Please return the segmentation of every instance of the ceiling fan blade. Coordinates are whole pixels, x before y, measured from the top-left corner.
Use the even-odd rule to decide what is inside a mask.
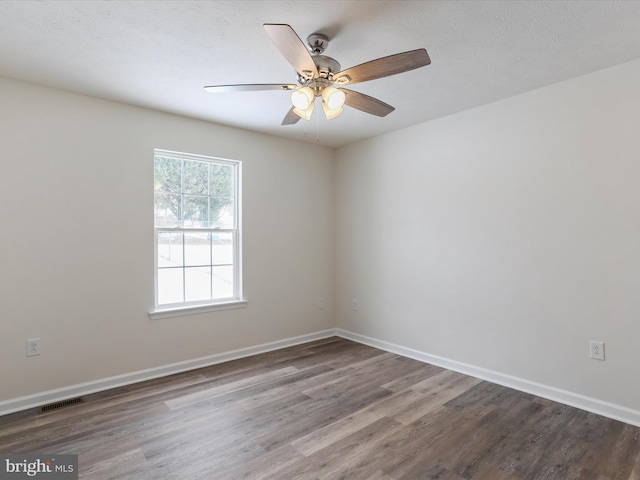
[[[281,125],[291,125],[296,123],[302,118],[295,113],[294,114],[293,108],[293,106],[287,113],[284,118]]]
[[[395,108],[373,97],[354,91],[342,88],[341,89],[345,94],[345,104],[351,107],[376,116],[383,117],[395,110]]]
[[[308,49],[292,28],[286,24],[263,24],[264,28],[280,52],[299,74],[306,78],[314,78],[318,77],[318,72],[314,61]]]
[[[216,93],[242,92],[249,91],[281,90],[289,91],[298,88],[298,85],[290,84],[238,84],[236,85],[228,85],[206,86],[204,88],[207,92]]]
[[[425,66],[431,63],[430,59],[425,49],[418,49],[377,59],[342,71],[334,74],[333,78],[337,84],[349,85],[357,83],[376,79],[401,73]]]

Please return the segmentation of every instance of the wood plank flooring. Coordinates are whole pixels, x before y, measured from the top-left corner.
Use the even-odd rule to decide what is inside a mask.
[[[0,417],[0,453],[79,454],[80,478],[95,480],[114,479],[137,480],[223,480],[246,479],[275,480],[365,479],[374,480],[410,479],[611,479],[640,480],[640,428],[339,338],[335,337],[87,396],[84,403],[38,415],[33,410]]]

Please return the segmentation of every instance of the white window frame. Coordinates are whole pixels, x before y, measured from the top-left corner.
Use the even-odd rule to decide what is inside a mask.
[[[183,160],[187,160],[228,165],[233,167],[234,175],[233,195],[235,228],[198,228],[178,227],[172,228],[158,227],[154,224],[154,308],[149,314],[152,319],[162,318],[244,307],[248,302],[243,298],[242,265],[241,217],[242,211],[241,200],[242,196],[241,191],[242,165],[241,161],[158,149],[154,149],[154,166],[156,156],[168,157]],[[234,254],[233,261],[234,295],[227,298],[212,300],[191,301],[158,305],[158,236],[158,232],[186,232],[231,233]]]

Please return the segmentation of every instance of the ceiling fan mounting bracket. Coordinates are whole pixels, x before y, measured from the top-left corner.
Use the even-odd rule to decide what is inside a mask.
[[[323,34],[315,33],[308,36],[307,39],[308,44],[313,55],[318,55],[323,53],[327,47],[329,40],[327,36]]]

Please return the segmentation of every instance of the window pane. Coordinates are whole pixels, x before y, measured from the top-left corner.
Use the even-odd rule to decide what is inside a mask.
[[[233,228],[234,224],[233,200],[234,196],[234,169],[231,165],[211,164],[210,171],[210,211],[209,216],[212,228]]]
[[[155,226],[162,228],[180,226],[181,212],[181,196],[178,194],[173,194],[155,193]]]
[[[211,265],[211,246],[209,237],[209,233],[194,233],[184,232],[185,244],[185,266],[194,266],[203,265],[207,266]]]
[[[158,287],[158,305],[184,302],[183,293],[183,268],[170,268],[168,269],[158,269],[157,275]]]
[[[234,194],[233,189],[233,167],[230,165],[225,165],[212,163],[210,170],[210,188],[209,195],[217,197],[233,198]]]
[[[234,228],[234,217],[233,200],[230,198],[210,197],[210,210],[209,217],[211,221],[210,226],[213,228]]]
[[[184,160],[184,182],[183,193],[202,194],[207,195],[209,192],[208,184],[209,180],[209,162],[203,162]]]
[[[224,298],[228,298],[233,297],[234,293],[233,266],[214,266],[212,271],[213,291],[213,299]]]
[[[185,270],[185,301],[194,301],[211,299],[211,267],[187,267]]]
[[[181,266],[183,265],[183,234],[180,232],[158,232],[158,244],[157,253],[158,255],[157,264],[160,268],[164,267]]]
[[[222,233],[218,234],[212,233],[212,265],[229,265],[233,263],[233,247],[232,234],[228,233]]]
[[[184,195],[183,205],[184,211],[184,227],[186,228],[190,227],[195,228],[208,228],[208,200],[206,196]]]
[[[154,189],[156,192],[173,193],[181,193],[181,172],[182,160],[167,157],[155,156],[154,159]]]

